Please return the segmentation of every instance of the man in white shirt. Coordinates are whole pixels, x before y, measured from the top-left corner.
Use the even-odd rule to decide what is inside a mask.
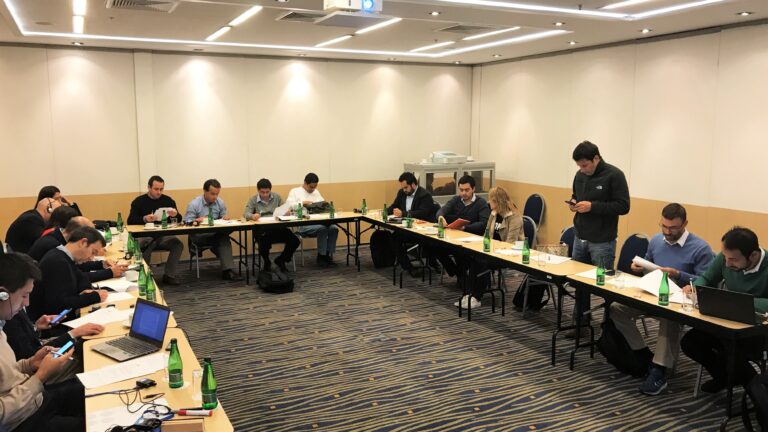
[[[299,227],[298,234],[303,237],[317,237],[317,249],[318,251],[317,262],[320,267],[332,267],[336,265],[332,258],[336,248],[336,243],[338,235],[338,227],[333,224],[330,225],[308,225]],[[300,203],[305,206],[325,200],[317,189],[319,178],[315,173],[309,173],[305,176],[303,185],[292,189],[289,193],[286,203],[295,208]]]

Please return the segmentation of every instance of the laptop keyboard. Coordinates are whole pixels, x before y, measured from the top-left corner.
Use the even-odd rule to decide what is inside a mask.
[[[114,347],[133,354],[146,353],[151,352],[157,349],[157,348],[141,341],[136,340],[128,337],[124,337],[107,342],[107,344]]]

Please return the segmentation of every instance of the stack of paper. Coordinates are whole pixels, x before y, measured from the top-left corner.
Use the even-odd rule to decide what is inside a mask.
[[[133,311],[132,309],[119,310],[114,307],[106,307],[108,308],[103,308],[83,316],[77,319],[64,322],[63,324],[72,328],[75,328],[88,323],[93,323],[101,325],[105,325],[114,322],[121,322],[127,320],[130,315]]]
[[[658,297],[658,292],[661,281],[663,275],[662,271],[657,269],[652,272],[645,275],[638,281],[636,285],[643,290],[653,295]],[[683,303],[685,296],[680,287],[672,280],[668,279],[670,290],[670,297],[669,301],[672,303]]]
[[[164,353],[156,353],[124,362],[110,365],[94,370],[88,372],[80,373],[76,375],[87,389],[91,389],[138,377],[148,375],[163,369],[167,366],[167,359]]]
[[[113,293],[109,293],[105,303],[112,303],[120,301],[129,300],[134,300],[137,298],[132,295],[128,293],[124,292],[115,292]]]
[[[107,287],[117,292],[124,292],[132,288],[138,288],[137,282],[130,282],[125,279],[125,276],[120,278],[115,278],[102,281],[94,285],[95,288],[98,289],[102,287]]]
[[[518,256],[522,255],[522,251],[517,249],[496,249],[492,252],[502,255],[513,256]]]
[[[660,268],[659,266],[645,259],[638,256],[635,256],[632,260],[633,263],[641,267],[647,271],[652,271],[656,270]]]

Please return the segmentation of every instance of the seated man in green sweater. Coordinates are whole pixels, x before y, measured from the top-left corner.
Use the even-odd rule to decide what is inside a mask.
[[[760,248],[758,238],[754,232],[746,228],[734,227],[722,237],[722,251],[715,258],[702,276],[698,277],[694,283],[712,287],[724,282],[728,290],[752,294],[755,298],[755,309],[760,312],[768,312],[768,262],[765,250]],[[693,328],[681,339],[681,348],[686,355],[706,368],[712,379],[701,386],[702,392],[715,393],[727,386],[727,360],[724,342],[705,331]],[[756,372],[749,363],[747,359],[759,359],[764,348],[764,336],[758,336],[739,340],[736,349],[735,384],[746,385]]]

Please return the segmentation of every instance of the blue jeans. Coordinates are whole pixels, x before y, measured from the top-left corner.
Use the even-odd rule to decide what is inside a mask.
[[[573,247],[572,258],[576,261],[598,266],[602,262],[603,266],[608,270],[613,269],[615,256],[616,244],[616,240],[599,243],[591,242],[575,237]],[[582,312],[587,311],[590,307],[590,297],[588,293],[577,289],[575,299],[574,317],[578,317]]]
[[[335,251],[338,234],[338,227],[335,225],[324,226],[326,225],[311,225],[307,226],[301,226],[297,232],[303,237],[317,237],[317,250],[319,255],[323,255],[332,256]]]

